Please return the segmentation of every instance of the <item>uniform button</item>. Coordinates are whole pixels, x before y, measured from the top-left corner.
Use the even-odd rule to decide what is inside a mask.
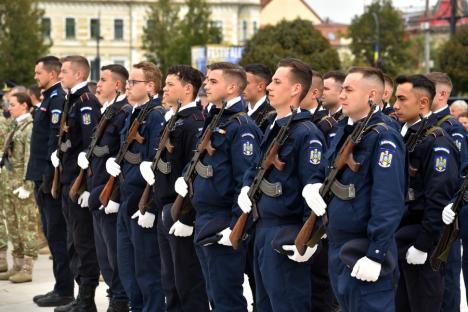
[[[380,253],[380,250],[375,250],[375,253],[378,254]]]

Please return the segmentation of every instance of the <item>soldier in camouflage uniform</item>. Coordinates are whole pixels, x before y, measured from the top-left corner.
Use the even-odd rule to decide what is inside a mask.
[[[10,98],[10,106],[9,110],[13,120],[13,125],[9,135],[13,134],[13,142],[9,149],[8,157],[12,170],[3,169],[2,178],[5,182],[4,209],[10,241],[12,242],[14,264],[12,268],[6,272],[0,274],[0,280],[9,280],[16,283],[32,281],[32,275],[33,259],[37,257],[37,242],[36,238],[37,222],[38,215],[34,203],[32,182],[28,181],[24,179],[29,158],[30,146],[30,140],[32,129],[32,117],[29,111],[31,107],[31,101],[28,95],[24,93],[15,93]]]

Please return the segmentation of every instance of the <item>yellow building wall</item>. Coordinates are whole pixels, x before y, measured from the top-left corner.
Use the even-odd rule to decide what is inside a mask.
[[[311,21],[313,24],[317,24],[321,23],[320,18],[304,3],[300,0],[273,0],[263,8],[260,15],[260,21],[262,26],[269,25],[275,25],[279,22],[284,19],[290,21],[294,20],[298,18]]]

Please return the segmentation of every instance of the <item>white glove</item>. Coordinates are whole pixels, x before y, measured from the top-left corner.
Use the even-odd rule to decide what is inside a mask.
[[[186,182],[185,181],[184,177],[180,177],[176,180],[175,185],[175,190],[180,196],[184,197],[187,195],[188,191],[188,186]]]
[[[109,200],[108,205],[105,207],[103,207],[104,209],[105,214],[109,214],[118,213],[118,212],[120,205],[120,204],[111,200]]]
[[[79,196],[78,201],[78,205],[79,205],[83,208],[89,207],[88,206],[89,199],[90,195],[90,192],[86,191],[85,191]]]
[[[139,210],[133,214],[131,218],[133,219],[138,218],[138,225],[139,225],[144,228],[152,228],[155,220],[155,216],[154,214],[149,212],[145,212],[145,214],[141,214]]]
[[[232,244],[229,238],[229,237],[232,231],[229,227],[225,229],[218,233],[222,235],[221,239],[218,242],[218,244],[226,246],[232,246]]]
[[[419,265],[421,265],[425,263],[427,259],[427,253],[419,250],[417,249],[413,246],[411,246],[408,250],[406,254],[406,259],[408,264]]]
[[[50,159],[54,168],[60,167],[59,166],[60,161],[59,158],[57,156],[57,150],[56,150],[51,154]]]
[[[442,214],[442,218],[443,222],[447,225],[451,224],[454,220],[456,215],[454,211],[450,208],[453,206],[453,203],[451,203],[444,207]]]
[[[112,158],[108,158],[106,162],[106,170],[111,176],[116,177],[121,173],[121,170],[120,165],[117,164],[114,157],[110,157]]]
[[[19,187],[13,191],[13,194],[17,195],[19,199],[26,199],[30,196],[30,192],[25,189],[21,186],[22,187]]]
[[[180,222],[181,221],[176,221],[172,226],[169,231],[169,234],[173,234],[174,236],[181,237],[187,237],[192,235],[193,231],[193,226],[186,225]]]
[[[319,192],[320,189],[323,184],[321,183],[316,183],[312,184],[309,184],[305,185],[302,191],[302,195],[306,201],[306,202],[309,207],[317,216],[321,216],[325,214],[326,208],[327,206],[325,202]]]
[[[78,166],[84,170],[86,170],[89,166],[89,161],[86,157],[86,153],[84,152],[80,152],[78,156],[77,162]]]
[[[365,256],[358,260],[355,264],[351,273],[351,276],[363,281],[372,282],[376,282],[379,277],[381,269],[381,264],[368,258]]]
[[[292,251],[295,253],[292,255],[288,255],[288,258],[296,262],[305,262],[309,260],[316,251],[318,246],[318,245],[313,246],[315,247],[307,247],[306,251],[305,251],[304,255],[301,256],[298,251],[295,245],[282,245],[282,248],[287,251]]]
[[[248,195],[250,188],[249,186],[243,186],[237,200],[238,205],[245,214],[250,213],[252,209],[252,203]]]
[[[155,175],[152,169],[151,168],[152,162],[148,161],[144,161],[140,163],[139,169],[142,176],[149,185],[153,185],[155,182]]]

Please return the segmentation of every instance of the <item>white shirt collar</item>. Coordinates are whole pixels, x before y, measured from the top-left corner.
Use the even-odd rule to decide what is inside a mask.
[[[250,116],[264,103],[266,99],[266,95],[256,102],[252,109],[250,103],[248,105],[248,113],[247,111],[248,116]]]
[[[180,112],[186,109],[196,107],[198,102],[194,101],[184,106],[180,107],[179,112]],[[173,107],[166,112],[165,117],[166,121],[168,121],[174,114]]]
[[[408,123],[405,123],[402,127],[401,132],[400,132],[403,138],[405,136],[409,128],[417,124],[422,120],[420,119],[419,118],[416,122],[411,125],[408,125]],[[430,113],[426,115],[425,118],[427,118],[432,115],[432,112],[428,112]]]
[[[78,84],[71,88],[71,94],[73,94],[78,90],[86,86],[87,86],[88,82],[86,81],[85,81],[78,83]]]
[[[159,95],[160,94],[157,94],[153,96],[153,99],[158,99]]]
[[[448,105],[445,105],[445,106],[433,112],[434,113],[438,113],[442,111],[448,107]]]
[[[225,109],[228,109],[238,102],[241,101],[241,97],[239,96],[237,97],[232,99],[227,102]]]
[[[19,123],[31,116],[31,114],[29,113],[25,113],[27,114],[24,114],[20,116],[19,116],[15,119],[17,123]]]
[[[331,116],[337,113],[342,110],[342,106],[341,106],[332,114],[329,110],[328,115],[329,116]]]
[[[349,117],[348,120],[347,124],[350,125],[354,125],[355,122]],[[378,105],[377,105],[372,114],[374,114],[380,110]]]
[[[276,116],[276,117],[270,126],[270,130],[271,129],[273,128],[275,124],[278,119],[278,116]],[[281,119],[285,118],[291,115],[293,113],[291,112],[287,114],[287,115],[280,118]],[[301,109],[299,108],[297,108],[297,113],[300,113],[301,111]]]
[[[101,115],[106,109],[106,108],[112,104],[113,104],[114,100],[109,100],[107,101],[102,105],[101,110]],[[116,102],[118,102],[122,101],[126,98],[126,94],[122,94],[118,96]]]

